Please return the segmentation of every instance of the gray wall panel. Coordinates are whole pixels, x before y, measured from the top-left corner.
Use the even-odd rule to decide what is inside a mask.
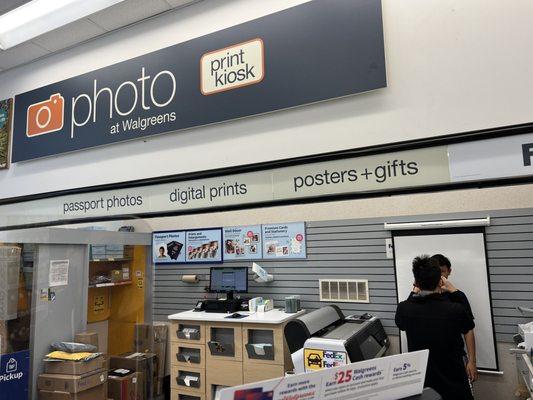
[[[383,230],[383,222],[409,222],[491,217],[491,226],[486,228],[487,252],[491,284],[492,307],[498,341],[512,341],[512,336],[516,331],[516,324],[526,321],[516,309],[517,305],[533,307],[533,210],[502,210],[434,215],[403,216],[397,217],[307,222],[308,259],[287,261],[264,260],[259,263],[275,276],[275,281],[269,284],[260,284],[250,281],[250,296],[260,295],[274,299],[277,307],[282,307],[284,297],[293,294],[301,295],[304,309],[313,310],[327,304],[319,301],[318,278],[360,278],[369,280],[370,294],[370,303],[335,303],[347,314],[370,312],[380,317],[388,334],[399,334],[393,320],[397,302],[393,259],[386,259],[385,239],[391,237],[391,232]],[[209,265],[180,265],[176,266],[157,266],[155,270],[154,313],[155,319],[165,320],[167,315],[192,308],[197,300],[204,296],[204,288],[209,282]],[[199,274],[201,279],[198,285],[185,284],[180,281],[181,274]],[[251,262],[232,261],[224,264],[228,266],[250,266]]]

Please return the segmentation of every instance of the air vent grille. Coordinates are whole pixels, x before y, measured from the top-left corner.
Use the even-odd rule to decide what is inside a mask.
[[[320,301],[349,302],[369,303],[368,280],[350,279],[319,279],[320,287]]]

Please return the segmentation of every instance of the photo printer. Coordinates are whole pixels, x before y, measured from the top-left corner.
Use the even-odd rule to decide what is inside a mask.
[[[338,366],[383,356],[390,345],[387,335],[379,319],[368,314],[357,317],[353,316],[345,317],[341,310],[336,305],[329,305],[290,321],[286,324],[284,332],[287,343],[293,359],[296,373]]]

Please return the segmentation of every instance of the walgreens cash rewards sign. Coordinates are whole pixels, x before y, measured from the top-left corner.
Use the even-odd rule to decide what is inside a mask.
[[[79,150],[274,111],[385,87],[386,83],[381,6],[380,0],[337,0],[333,8],[324,0],[316,0],[151,53],[15,96],[13,148],[13,162],[17,162]]]

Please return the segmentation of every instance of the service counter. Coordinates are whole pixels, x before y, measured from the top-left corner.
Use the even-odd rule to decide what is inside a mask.
[[[228,318],[229,314],[186,311],[168,316],[171,323],[171,382],[172,400],[214,400],[216,391],[222,387],[234,386],[283,376],[285,372],[293,369],[290,353],[284,338],[283,328],[288,321],[304,314],[304,310],[290,314],[276,309],[263,313],[239,312],[244,318]]]

